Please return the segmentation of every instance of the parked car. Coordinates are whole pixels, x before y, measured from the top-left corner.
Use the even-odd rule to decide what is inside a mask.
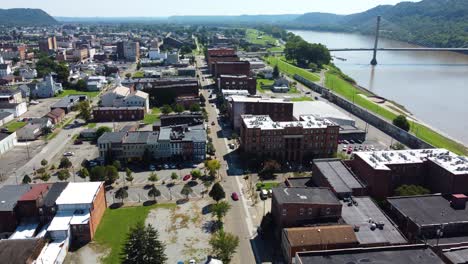
[[[156,169],[157,168],[153,165],[149,165],[149,170],[151,171],[155,171]]]
[[[231,195],[231,197],[234,201],[238,201],[239,199],[239,197],[237,193],[235,192],[234,191]]]
[[[75,145],[78,145],[83,144],[83,141],[80,139],[76,139],[74,142]]]
[[[183,177],[183,181],[187,181],[191,179],[192,176],[189,174],[188,174]]]
[[[166,164],[164,164],[163,167],[165,169],[169,169],[169,166]]]
[[[213,122],[212,120],[211,125],[214,126],[215,124],[214,120]]]
[[[307,93],[304,93],[308,95],[312,93],[310,92],[306,92]]]
[[[235,149],[235,145],[231,143],[228,144],[228,145],[230,149]]]
[[[72,156],[75,154],[72,152],[66,152],[62,155],[65,156]]]
[[[268,195],[268,194],[267,190],[263,189],[260,191],[260,198],[263,200],[267,199]]]

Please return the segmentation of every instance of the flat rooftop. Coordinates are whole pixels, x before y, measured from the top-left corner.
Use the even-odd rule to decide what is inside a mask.
[[[339,110],[331,104],[325,102],[319,101],[306,101],[302,102],[294,102],[293,115],[298,121],[302,115],[312,115],[318,118],[326,118],[338,123],[341,125],[344,124],[350,124],[355,125],[355,120],[345,113]]]
[[[325,128],[335,125],[334,123],[326,119],[317,119],[312,116],[308,116],[307,120],[301,121],[277,122],[273,121],[268,115],[242,115],[241,117],[243,121],[247,128],[259,128],[262,130],[279,130],[287,128],[298,127],[306,129],[319,128]]]
[[[57,198],[56,203],[57,205],[76,204],[91,204],[93,201],[103,182],[82,182],[78,183],[74,182],[70,182],[67,186],[61,193],[59,197]]]
[[[390,264],[443,264],[444,262],[429,248],[422,245],[412,246],[383,247],[369,248],[359,248],[338,250],[320,251],[301,252],[297,253],[296,264],[354,264],[367,263]]]
[[[400,232],[369,197],[352,197],[357,203],[357,205],[348,206],[348,203],[342,202],[342,219],[348,224],[354,226],[359,226],[359,232],[354,232],[360,244],[383,244],[394,245],[407,243],[406,239],[402,236]],[[384,223],[383,229],[376,228],[375,230],[371,230],[371,224],[370,219],[375,223]]]
[[[0,211],[12,211],[15,207],[20,197],[31,189],[31,185],[6,185],[1,188],[0,189]]]
[[[468,221],[468,207],[463,210],[456,210],[450,206],[450,201],[439,195],[422,195],[424,196],[400,197],[393,197],[386,199],[390,204],[404,215],[408,217],[414,222],[420,226],[429,225],[438,225],[444,223],[449,223],[464,222]]]
[[[454,174],[468,174],[468,158],[463,156],[459,156],[445,149],[419,149],[415,150],[405,150],[383,151],[361,152],[356,152],[353,154],[358,156],[365,161],[376,170],[392,170],[386,165],[401,164],[411,164],[422,163],[430,160],[444,169]]]
[[[327,180],[330,184],[333,190],[337,193],[352,193],[352,189],[365,188],[356,178],[351,171],[347,169],[343,163],[338,159],[317,159],[313,161],[315,165],[322,174]]]
[[[459,264],[468,263],[468,248],[464,247],[465,248],[457,248],[448,250],[443,253],[445,257],[449,259],[452,263],[457,264]]]
[[[304,188],[296,187],[290,188],[280,187],[272,188],[273,196],[277,198],[278,203],[282,204],[289,203],[293,204],[297,203],[314,204],[334,204],[339,206],[340,202],[330,190],[326,188]]]
[[[230,97],[230,101],[234,102],[235,103],[240,102],[244,102],[263,103],[278,103],[291,104],[291,102],[285,100],[280,98],[271,98],[256,96],[248,96],[234,95]]]
[[[3,260],[2,263],[16,264],[29,263],[29,259],[31,256],[35,256],[36,252],[41,250],[44,246],[45,242],[43,239],[2,239],[0,242],[0,260]]]

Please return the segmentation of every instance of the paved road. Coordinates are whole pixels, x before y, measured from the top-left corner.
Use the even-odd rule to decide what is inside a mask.
[[[225,229],[229,232],[239,236],[240,244],[238,249],[231,262],[232,263],[257,263],[253,250],[251,242],[255,235],[256,227],[253,220],[249,202],[242,193],[242,175],[235,172],[241,172],[240,168],[236,168],[236,162],[227,158],[227,155],[230,151],[227,146],[227,139],[223,136],[223,132],[217,120],[217,109],[213,107],[211,103],[207,103],[206,108],[209,118],[208,125],[215,121],[215,125],[210,128],[214,146],[216,150],[216,157],[221,160],[222,166],[220,172],[220,176],[222,179],[222,184],[228,197],[234,192],[238,193],[240,197],[239,201],[233,202],[229,197],[228,199],[231,203],[232,207],[225,219]],[[203,81],[201,72],[199,72],[201,86],[207,86],[213,82],[206,78]],[[197,56],[197,62],[198,66],[203,65],[202,56]],[[209,98],[209,94],[206,89],[202,89],[202,93],[205,98]]]

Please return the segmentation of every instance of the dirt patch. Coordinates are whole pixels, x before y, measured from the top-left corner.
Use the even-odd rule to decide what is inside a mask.
[[[91,242],[85,246],[75,251],[69,251],[66,258],[64,262],[66,264],[77,264],[96,263],[100,263],[102,258],[109,254],[110,250],[103,247],[93,242]]]
[[[198,201],[191,201],[187,203],[179,205],[175,208],[171,209],[157,209],[150,212],[146,220],[146,224],[150,224],[157,229],[161,240],[166,242],[166,254],[168,258],[168,263],[176,263],[179,261],[187,262],[192,259],[198,262],[205,260],[210,251],[210,247],[208,242],[211,236],[210,229],[206,227],[212,223],[211,214],[203,214],[202,208],[206,207],[210,203],[204,199]]]

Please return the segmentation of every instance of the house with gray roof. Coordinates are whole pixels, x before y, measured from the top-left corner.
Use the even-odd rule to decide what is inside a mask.
[[[29,94],[29,96],[33,98],[46,98],[53,97],[57,94],[63,91],[62,84],[60,83],[55,82],[52,76],[53,75],[48,75],[44,77],[42,82],[40,82],[35,85],[31,85],[23,86],[19,89],[24,90],[24,94]],[[27,89],[29,88],[29,93],[28,93]]]

